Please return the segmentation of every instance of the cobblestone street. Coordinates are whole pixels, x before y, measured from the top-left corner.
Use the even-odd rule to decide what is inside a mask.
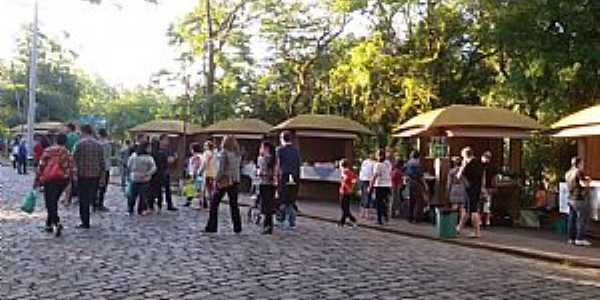
[[[22,214],[18,209],[31,184],[31,177],[17,177],[12,169],[0,167],[0,299],[413,299],[600,299],[600,277],[595,271],[569,268],[500,254],[389,234],[362,228],[339,228],[333,224],[301,218],[295,231],[276,231],[273,236],[260,236],[258,227],[245,223],[243,234],[233,234],[229,224],[229,211],[226,205],[222,207],[219,234],[206,235],[202,232],[208,212],[182,208],[178,211],[143,217],[128,217],[125,213],[125,201],[119,189],[112,185],[108,199],[109,213],[92,214],[92,227],[88,232],[73,228],[79,223],[77,205],[60,208],[60,214],[66,227],[62,237],[56,238],[41,231],[46,216],[41,202],[33,215]]]

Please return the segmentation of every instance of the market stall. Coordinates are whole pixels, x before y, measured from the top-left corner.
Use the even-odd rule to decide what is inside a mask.
[[[301,168],[299,198],[335,201],[338,199],[338,190],[340,179],[340,173],[337,165],[338,161],[344,158],[353,162],[353,143],[361,135],[371,135],[371,131],[357,122],[339,116],[311,114],[312,115],[300,115],[276,126],[273,131],[278,132],[290,130],[294,136],[294,142],[299,148],[303,164]]]
[[[400,138],[406,138],[411,140],[416,148],[421,152],[426,173],[426,178],[433,182],[434,190],[431,201],[433,205],[447,205],[446,184],[449,165],[449,158],[460,155],[461,150],[469,145],[474,151],[476,156],[480,157],[485,151],[490,151],[492,155],[490,181],[494,182],[495,194],[492,203],[492,212],[495,222],[503,223],[507,220],[515,220],[519,217],[521,208],[519,182],[517,176],[521,170],[521,156],[522,140],[529,137],[533,131],[545,129],[533,119],[505,109],[479,106],[459,105],[453,105],[425,113],[415,117],[400,126],[394,136]]]
[[[53,140],[53,137],[59,133],[65,131],[65,124],[60,122],[40,122],[38,123],[34,123],[34,135],[45,135],[51,140]],[[20,135],[24,136],[27,134],[28,126],[26,125],[19,125],[10,129],[10,133],[15,136]]]
[[[577,155],[583,159],[585,166],[584,173],[592,178],[590,198],[590,217],[592,221],[589,228],[595,235],[600,235],[600,160],[598,160],[598,153],[600,153],[600,104],[583,110],[566,117],[551,126],[552,130],[551,132],[554,137],[575,139],[577,143]],[[568,213],[569,209],[567,203],[567,192],[566,185],[563,181],[560,185],[559,199],[560,203],[560,209],[562,213]]]
[[[205,136],[200,125],[194,124],[187,124],[179,120],[154,120],[135,126],[128,131],[133,135],[144,134],[149,138],[158,137],[163,134],[167,134],[169,137],[172,150],[176,152],[178,159],[176,163],[172,168],[172,180],[177,181],[183,173],[185,166],[185,159],[188,154],[188,145],[194,142],[202,142]]]
[[[221,121],[205,128],[202,132],[211,138],[216,145],[219,146],[224,136],[229,135],[235,136],[240,146],[242,157],[242,176],[241,191],[250,191],[251,180],[256,176],[256,162],[261,142],[271,130],[273,126],[261,120],[249,118],[247,119],[230,119]]]

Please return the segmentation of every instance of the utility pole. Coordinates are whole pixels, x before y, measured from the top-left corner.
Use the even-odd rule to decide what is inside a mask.
[[[35,2],[34,15],[33,30],[31,48],[31,52],[29,74],[29,96],[27,120],[27,143],[30,150],[33,149],[33,142],[34,130],[36,103],[36,87],[37,59],[38,25],[38,1]]]

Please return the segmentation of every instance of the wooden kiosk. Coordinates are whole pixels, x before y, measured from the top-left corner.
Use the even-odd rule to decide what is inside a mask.
[[[531,136],[533,131],[541,130],[545,128],[531,118],[505,109],[479,106],[453,105],[425,113],[413,118],[401,125],[394,136],[401,138],[411,138],[420,152],[426,173],[426,179],[430,180],[435,188],[431,204],[444,206],[448,204],[446,189],[447,177],[449,166],[449,158],[460,155],[461,150],[469,145],[474,151],[476,156],[480,157],[485,151],[491,151],[493,156],[491,164],[493,174],[487,174],[495,177],[502,170],[507,171],[505,175],[513,174],[512,178],[507,175],[496,187],[497,191],[492,202],[492,212],[497,221],[508,216],[515,220],[519,217],[521,207],[519,181],[518,176],[521,171],[522,140]]]
[[[593,179],[591,184],[590,215],[590,221],[587,228],[596,236],[600,235],[600,161],[598,158],[600,151],[600,104],[583,110],[568,116],[561,120],[551,126],[553,136],[559,138],[568,138],[575,139],[577,143],[577,155],[583,159],[585,166],[584,172]],[[563,181],[560,185],[559,201],[561,213],[568,213],[566,184]]]
[[[337,201],[340,176],[337,162],[343,158],[353,161],[353,143],[362,134],[372,135],[371,131],[357,122],[339,116],[329,115],[308,114],[295,117],[278,125],[273,129],[277,133],[288,129],[294,136],[294,142],[299,148],[303,164],[301,168],[299,198],[317,200]]]
[[[154,120],[135,126],[128,131],[133,135],[136,135],[141,133],[146,135],[150,138],[159,136],[163,134],[167,134],[170,140],[171,146],[177,153],[178,159],[175,166],[172,166],[172,180],[177,181],[183,173],[185,166],[185,161],[188,151],[188,145],[194,142],[202,142],[205,138],[200,125],[194,124],[186,124],[182,121],[178,120]]]
[[[40,122],[38,123],[34,123],[34,135],[46,135],[51,136],[56,135],[61,132],[65,131],[65,124],[60,122]],[[11,134],[16,136],[17,135],[26,135],[27,133],[28,127],[25,123],[25,125],[19,125],[10,129]]]

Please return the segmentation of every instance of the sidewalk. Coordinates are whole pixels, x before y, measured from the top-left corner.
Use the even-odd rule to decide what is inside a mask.
[[[432,224],[412,224],[400,219],[391,219],[389,223],[383,226],[377,225],[372,221],[359,219],[358,224],[362,227],[419,238],[454,244],[474,248],[485,249],[498,252],[573,266],[595,268],[600,268],[600,241],[596,241],[593,247],[577,247],[567,244],[565,238],[553,232],[531,229],[503,227],[494,227],[482,231],[482,239],[471,239],[462,236],[454,239],[441,239],[434,236]],[[338,222],[341,214],[340,208],[337,203],[318,201],[300,200],[298,204],[301,216],[331,222]],[[240,203],[244,205],[250,205],[253,201],[247,196],[240,197]],[[354,205],[352,209],[353,215],[358,216],[358,206]]]

